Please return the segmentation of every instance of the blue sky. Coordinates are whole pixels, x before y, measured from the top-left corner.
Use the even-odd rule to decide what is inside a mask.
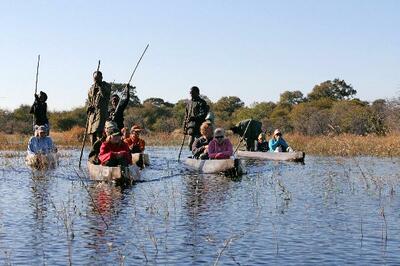
[[[49,96],[48,104],[50,110],[67,110],[84,104],[92,80],[91,76],[97,65],[97,61],[101,58],[103,75],[106,81],[127,82],[135,64],[146,44],[150,46],[132,82],[137,88],[139,98],[159,97],[171,102],[188,97],[189,87],[199,85],[200,91],[214,101],[223,96],[238,96],[247,104],[263,101],[277,101],[284,90],[299,90],[306,94],[311,91],[314,85],[329,79],[340,78],[353,85],[358,92],[357,96],[364,100],[397,97],[400,93],[400,1],[369,1],[365,0],[329,1],[216,1],[63,1],[34,1],[0,0],[0,78],[2,82],[0,90],[0,108],[14,109],[21,104],[31,104],[33,100],[37,54],[41,54],[39,89],[47,92]]]

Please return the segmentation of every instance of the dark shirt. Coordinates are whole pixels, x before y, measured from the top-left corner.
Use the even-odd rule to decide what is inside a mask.
[[[205,146],[209,144],[212,139],[208,140],[203,136],[201,136],[201,137],[195,140],[192,146],[192,153],[194,158],[199,158],[199,156],[203,154],[205,149]]]
[[[187,134],[197,136],[195,135],[200,135],[200,127],[203,122],[204,122],[207,115],[209,111],[209,107],[205,100],[199,97],[198,98],[192,99],[188,104],[186,107],[185,113],[188,121],[187,126]]]
[[[251,119],[247,119],[247,120],[240,121],[236,126],[238,129],[238,133],[241,137],[242,136],[245,134],[244,138],[246,139],[253,140],[251,141],[257,140],[259,135],[262,131],[262,123],[256,120]],[[247,127],[248,123],[250,123],[250,125]],[[247,132],[246,129],[246,127],[247,128]]]
[[[260,143],[261,142],[257,142],[257,151],[262,152],[267,152],[269,149],[269,145],[268,141],[267,141]]]
[[[35,100],[32,106],[31,105],[30,113],[34,115],[35,124],[38,125],[44,125],[49,123],[47,115],[47,104],[46,102],[42,102],[37,99],[35,99]]]
[[[108,120],[116,123],[120,131],[124,126],[124,116],[123,114],[129,102],[129,94],[128,92],[128,97],[122,100],[120,100],[116,108],[111,108],[109,111],[109,116]]]

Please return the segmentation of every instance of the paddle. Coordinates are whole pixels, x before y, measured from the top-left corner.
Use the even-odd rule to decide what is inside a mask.
[[[242,136],[236,148],[235,149],[234,153],[235,155],[240,145],[244,139],[245,137],[245,133],[246,135],[249,126],[252,120],[250,120],[247,125],[243,135]]]
[[[40,54],[38,55],[37,68],[36,74],[35,89],[35,99],[36,97],[37,92],[38,78],[39,70],[40,58]],[[33,130],[35,127],[35,123],[34,114],[32,115],[33,117]]]
[[[143,57],[149,46],[149,45],[148,43],[144,50],[135,67],[133,71],[127,84],[127,86],[129,86],[132,79],[137,68]]]
[[[81,162],[84,148],[87,136],[88,127],[89,123],[90,111],[87,115],[86,123],[85,127],[85,131],[83,139],[82,144],[80,155],[79,162],[79,168],[81,168]],[[100,65],[101,61],[99,59],[97,69],[96,71],[99,71],[100,67]]]
[[[183,128],[183,137],[179,152],[178,156],[178,160],[177,160],[179,163],[180,159],[180,158],[183,146],[185,142],[186,137],[186,133],[188,121],[188,117],[192,112],[192,101],[190,104],[189,112],[184,114],[186,115],[185,116]]]

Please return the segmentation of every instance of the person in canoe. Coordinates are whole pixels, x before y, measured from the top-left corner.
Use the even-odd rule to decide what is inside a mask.
[[[124,127],[121,129],[122,139],[123,140],[124,140],[130,137],[130,132],[128,128],[129,127]]]
[[[210,159],[229,159],[233,154],[233,147],[229,139],[225,137],[225,132],[223,128],[216,128],[214,132],[214,139],[209,143],[208,148],[208,154]]]
[[[93,74],[94,83],[89,90],[87,103],[88,105],[87,109],[88,119],[88,128],[87,132],[90,136],[92,146],[96,141],[102,137],[105,123],[108,117],[108,107],[110,99],[111,89],[111,85],[103,80],[102,72],[96,70]]]
[[[200,92],[198,87],[194,86],[190,90],[191,99],[188,103],[185,110],[185,117],[186,119],[185,124],[184,133],[190,136],[188,146],[190,151],[192,149],[192,145],[196,138],[200,137],[200,125],[204,122],[209,111],[209,107],[205,100],[200,97]]]
[[[132,160],[128,145],[122,141],[121,137],[121,133],[118,128],[114,127],[116,128],[111,128],[107,130],[107,136],[105,141],[101,145],[100,149],[99,158],[101,165],[113,167],[118,166],[127,166],[132,164]]]
[[[133,125],[131,128],[130,133],[130,137],[125,139],[124,140],[124,141],[128,146],[131,153],[142,153],[145,149],[145,142],[144,140],[140,138],[140,133],[142,130],[140,126],[138,125]]]
[[[254,151],[255,149],[255,141],[257,141],[259,134],[262,133],[262,123],[259,121],[251,119],[246,119],[248,120],[243,120],[234,126],[230,128],[234,134],[238,134],[241,137],[246,141],[246,150],[249,151]]]
[[[110,135],[110,133],[116,129],[117,129],[117,125],[114,122],[106,121],[102,135],[102,137],[96,140],[96,141],[92,146],[91,150],[89,153],[88,160],[94,164],[97,165],[101,164],[100,163],[99,156],[98,158],[100,152],[100,148],[103,142],[105,142],[107,137],[107,131]]]
[[[213,127],[211,123],[207,122],[203,122],[203,123],[200,128],[201,136],[201,137],[195,140],[192,146],[192,150],[193,158],[200,159],[209,159],[208,150],[209,143],[212,141],[213,137]]]
[[[269,149],[269,143],[266,139],[266,134],[264,133],[260,133],[258,137],[257,146],[257,151],[262,152],[267,152]]]
[[[126,108],[129,102],[130,98],[130,86],[126,85],[125,90],[125,97],[121,101],[120,98],[117,94],[112,95],[111,100],[111,107],[109,110],[109,116],[108,120],[116,123],[118,127],[119,131],[120,130],[124,128],[124,111]]]
[[[49,121],[47,115],[47,104],[46,102],[48,97],[46,93],[42,91],[41,90],[38,96],[38,94],[34,94],[35,100],[30,110],[30,114],[33,114],[34,118],[35,127],[34,129],[36,133],[39,126],[44,126],[48,136],[49,132]]]
[[[272,152],[293,152],[293,149],[290,147],[289,146],[284,139],[280,130],[278,129],[276,129],[273,134],[273,136],[269,141],[269,150]]]
[[[43,125],[38,127],[35,133],[35,136],[31,137],[28,144],[28,148],[27,150],[28,154],[34,155],[39,154],[47,154],[52,152],[56,152],[57,150],[53,143],[52,139],[48,136],[47,135],[47,128]]]

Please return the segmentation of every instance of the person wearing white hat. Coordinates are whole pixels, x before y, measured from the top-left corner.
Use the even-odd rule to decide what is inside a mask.
[[[283,139],[281,131],[278,129],[276,129],[273,134],[273,136],[269,141],[269,151],[274,152],[288,152],[293,151],[292,148],[290,148],[284,139]]]
[[[47,130],[46,126],[43,125],[36,128],[35,136],[31,137],[28,144],[28,148],[27,150],[28,154],[48,154],[48,153],[56,151],[56,149],[51,138],[47,135]]]

